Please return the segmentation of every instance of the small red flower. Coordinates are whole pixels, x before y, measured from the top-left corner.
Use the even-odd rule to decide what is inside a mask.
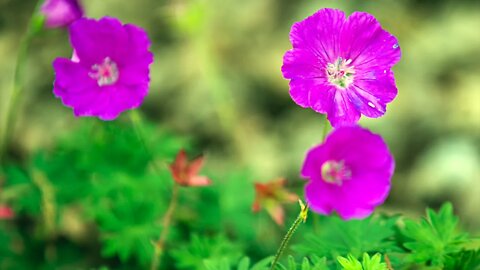
[[[281,204],[295,202],[299,199],[297,195],[288,191],[284,186],[287,180],[283,178],[278,178],[271,181],[264,183],[255,183],[255,189],[256,195],[255,200],[252,206],[252,211],[257,212],[264,208],[272,218],[278,225],[284,225],[284,210]]]
[[[204,159],[203,155],[189,162],[187,156],[186,152],[182,149],[178,153],[174,162],[170,165],[170,169],[173,177],[176,183],[183,186],[205,186],[210,184],[211,180],[207,177],[198,175],[202,166],[203,166]]]
[[[0,220],[5,219],[9,219],[13,218],[15,214],[14,214],[13,210],[9,207],[4,205],[0,205]]]

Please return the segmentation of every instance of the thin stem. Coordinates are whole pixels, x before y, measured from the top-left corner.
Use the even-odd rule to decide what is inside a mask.
[[[298,216],[289,229],[283,239],[272,262],[270,269],[270,270],[274,270],[276,265],[278,262],[283,252],[286,248],[291,238],[297,229],[301,222],[305,222],[307,217],[308,209],[308,205],[304,206],[303,202],[299,201],[301,209],[299,214]]]
[[[37,1],[33,14],[30,19],[27,30],[20,43],[14,70],[13,79],[13,85],[9,100],[7,102],[5,115],[3,123],[0,129],[0,166],[2,163],[13,129],[14,121],[16,117],[18,105],[23,88],[22,87],[22,82],[25,68],[24,68],[27,58],[29,48],[34,36],[42,30],[44,17],[37,13],[38,10],[42,1]]]
[[[154,159],[154,155],[151,152],[149,146],[146,141],[145,138],[142,127],[142,121],[140,116],[137,110],[133,110],[130,114],[130,118],[137,136],[141,143],[144,150],[148,156],[148,157],[151,161],[153,168],[158,175],[161,175],[161,169]]]
[[[168,208],[163,218],[162,227],[162,231],[160,235],[158,240],[153,243],[154,247],[154,254],[151,263],[150,270],[156,270],[161,264],[161,260],[163,253],[163,249],[168,236],[169,231],[170,227],[177,204],[178,200],[179,185],[175,182],[172,189],[172,193]],[[155,161],[154,156],[151,152],[144,135],[142,127],[142,121],[138,111],[135,110],[130,113],[130,118],[138,138],[152,163],[153,168],[158,175],[161,175],[161,169]]]
[[[324,124],[322,134],[322,142],[324,142],[330,128],[330,125],[328,120],[326,116],[325,117]]]
[[[151,266],[150,270],[157,270],[160,265],[164,247],[166,240],[168,236],[169,230],[172,220],[174,211],[175,211],[178,200],[179,185],[175,182],[172,190],[172,194],[169,206],[164,216],[162,226],[162,231],[160,236],[158,240],[154,244],[155,251],[154,252],[154,256],[152,260]]]
[[[392,266],[391,262],[388,256],[387,255],[386,253],[384,256],[384,259],[387,266],[387,269],[390,270],[394,270]]]

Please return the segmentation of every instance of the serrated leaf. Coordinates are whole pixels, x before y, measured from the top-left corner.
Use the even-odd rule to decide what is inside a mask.
[[[381,255],[377,253],[371,258],[367,253],[363,253],[362,260],[361,262],[355,257],[351,254],[348,254],[347,258],[339,256],[337,259],[341,266],[342,266],[342,270],[387,270],[386,264],[381,262]]]
[[[354,255],[349,254],[346,258],[339,256],[337,259],[337,260],[340,264],[342,266],[342,270],[362,270],[362,265],[358,259],[353,256]]]
[[[406,220],[404,228],[401,233],[409,239],[403,245],[412,252],[407,257],[409,261],[417,263],[424,263],[439,267],[443,267],[447,259],[453,254],[459,252],[466,239],[466,234],[458,231],[457,228],[458,218],[453,215],[453,209],[451,203],[446,203],[441,208],[437,214],[432,209],[427,209],[427,217],[423,219],[418,223],[410,220]]]
[[[366,253],[364,253],[362,261],[362,265],[364,270],[387,270],[387,266],[386,264],[381,262],[381,255],[377,253],[372,257],[371,257]]]
[[[230,263],[238,260],[241,255],[238,247],[229,241],[227,238],[220,235],[215,237],[207,237],[194,234],[191,237],[190,242],[183,246],[175,249],[170,252],[171,255],[175,260],[176,267],[182,269],[196,269],[200,270],[204,268],[205,259],[209,261],[210,265],[216,265],[219,267],[225,264],[225,260]]]
[[[480,270],[480,250],[473,251],[471,250],[464,250],[456,254],[452,255],[450,259],[446,261],[446,264],[445,269],[448,270]]]
[[[371,217],[361,220],[344,221],[337,217],[323,217],[322,223],[318,225],[322,229],[317,233],[310,233],[305,236],[305,240],[298,244],[293,249],[303,255],[307,256],[313,254],[322,257],[326,256],[333,259],[342,254],[347,254],[351,253],[355,256],[360,256],[365,252],[389,252],[399,250],[394,241],[395,229],[395,225],[398,217],[393,217],[389,218],[376,216],[378,217]]]
[[[307,258],[303,258],[302,264],[301,266],[301,270],[309,270],[311,269],[309,260]]]

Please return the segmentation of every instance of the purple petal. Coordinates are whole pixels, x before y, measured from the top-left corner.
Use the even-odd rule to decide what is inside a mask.
[[[95,87],[95,81],[91,79],[88,75],[88,70],[78,63],[72,62],[71,60],[63,58],[58,58],[53,61],[53,66],[55,73],[55,85],[61,88],[54,87],[54,92],[57,96],[61,97],[61,93],[66,91],[70,93],[75,92],[80,92],[86,88]]]
[[[360,113],[348,97],[346,91],[342,90],[336,90],[334,97],[334,106],[327,112],[327,117],[333,127],[337,127],[346,125],[350,125],[354,124],[358,121],[360,117]]]
[[[98,91],[91,91],[81,94],[82,95],[68,96],[75,102],[73,108],[76,116],[97,116],[103,120],[112,120],[118,117],[123,111],[139,107],[147,93],[147,84],[142,86],[129,87],[117,86],[104,87]]]
[[[41,7],[41,12],[45,15],[46,19],[46,26],[50,28],[62,27],[67,26],[76,20],[83,17],[83,10],[80,4],[77,0],[46,0]]]
[[[128,36],[128,54],[123,56],[129,56],[131,61],[131,62],[135,62],[139,61],[143,62],[150,65],[153,61],[153,54],[149,51],[150,45],[150,41],[146,32],[141,28],[137,26],[131,24],[127,24],[123,27]]]
[[[320,145],[311,149],[307,152],[306,157],[301,170],[301,174],[302,178],[317,179],[321,178],[321,167],[324,162],[328,160],[329,157],[328,152],[328,147],[324,145]]]
[[[345,195],[346,193],[345,201],[350,201],[363,206],[376,206],[383,203],[387,197],[390,190],[390,181],[391,176],[389,173],[382,171],[377,172],[375,171],[371,171],[364,174],[353,175],[352,179],[345,181],[343,189]]]
[[[316,84],[310,88],[309,99],[309,106],[316,112],[324,114],[329,112],[335,106],[334,102],[334,98],[336,94],[336,88],[328,83]]]
[[[106,114],[116,115],[125,110],[133,109],[139,107],[143,101],[148,92],[148,84],[141,84],[133,86],[120,85],[115,87],[110,94],[110,98],[111,104],[106,111],[110,113]]]
[[[339,55],[339,30],[345,22],[345,14],[339,10],[326,8],[318,11],[316,13],[302,21],[293,24],[290,33],[290,39],[294,49],[300,48],[312,51],[319,59],[323,64],[332,63]]]
[[[343,219],[347,220],[352,218],[359,219],[364,218],[372,213],[375,207],[381,204],[383,204],[387,197],[390,190],[390,181],[391,175],[373,172],[369,174],[352,176],[352,179],[344,181],[342,188],[342,193],[337,198],[335,206],[335,209]]]
[[[361,12],[353,12],[348,18],[342,29],[340,37],[340,45],[341,51],[346,59],[352,59],[352,65],[357,69],[363,69],[367,70],[376,69],[386,69],[392,67],[400,60],[401,54],[397,39],[392,35],[383,29],[375,17],[367,13]]]
[[[128,56],[128,51],[129,47],[125,46],[128,42],[128,36],[120,21],[115,18],[105,17],[97,21],[93,19],[82,18],[73,23],[70,27],[70,39],[73,47],[81,63],[90,68],[92,65],[101,63],[104,59],[108,57],[121,66],[124,62],[125,56]]]
[[[292,79],[290,82],[290,95],[295,102],[302,107],[310,107],[317,112],[321,113],[325,113],[330,110],[333,102],[333,98],[335,91],[334,87],[326,83],[321,79]]]
[[[149,66],[151,62],[152,58],[148,59],[139,59],[139,61],[130,63],[123,66],[120,70],[121,75],[119,79],[119,84],[130,85],[139,85],[148,84],[150,80],[149,73],[150,73]]]
[[[328,136],[327,136],[325,144],[331,147],[329,149],[335,149],[329,152],[330,158],[337,160],[344,160],[348,166],[353,172],[358,172],[383,169],[393,174],[393,158],[390,153],[388,148],[381,136],[374,134],[369,131],[358,126],[350,126],[352,127],[341,128],[337,129]]]
[[[320,78],[327,81],[325,68],[326,64],[321,62],[318,57],[314,55],[311,51],[304,49],[293,49],[286,52],[283,58],[283,62],[282,71],[284,78],[291,79],[305,79]]]
[[[359,219],[363,219],[367,217],[373,213],[374,209],[375,208],[371,206],[359,207],[354,204],[348,204],[344,203],[337,208],[336,211],[343,220]]]
[[[311,181],[306,185],[305,190],[305,196],[308,204],[312,210],[318,213],[326,215],[330,215],[335,208],[334,204],[335,200],[335,196],[337,195],[338,191],[336,187],[332,185],[328,185],[323,182],[317,181]]]
[[[355,83],[348,88],[348,97],[359,111],[366,116],[374,118],[382,116],[386,111],[386,104],[392,101],[395,97],[397,93],[397,89],[394,82],[393,74],[390,70],[382,76],[377,77],[373,79],[360,79],[354,82]]]

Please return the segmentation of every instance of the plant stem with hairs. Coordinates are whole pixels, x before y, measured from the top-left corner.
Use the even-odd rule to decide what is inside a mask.
[[[164,248],[166,240],[168,236],[169,230],[176,207],[178,201],[178,197],[179,185],[176,183],[174,183],[171,199],[167,210],[163,218],[162,227],[162,231],[159,238],[154,244],[154,254],[151,265],[151,270],[156,270],[160,266]]]
[[[301,222],[305,222],[307,217],[308,211],[308,205],[304,205],[302,201],[300,200],[299,199],[300,207],[300,212],[298,216],[289,229],[283,239],[271,264],[270,270],[274,270],[276,265],[278,262],[283,252],[286,248],[291,238],[297,229]]]
[[[165,243],[168,236],[169,230],[177,204],[178,200],[179,185],[175,182],[172,189],[172,193],[169,205],[167,210],[163,218],[162,227],[162,231],[158,240],[153,243],[154,247],[154,254],[151,263],[150,270],[156,270],[161,264],[161,260]],[[161,169],[157,163],[156,163],[153,155],[150,151],[149,145],[148,145],[142,130],[142,122],[141,117],[138,112],[135,110],[131,112],[130,117],[132,123],[138,138],[141,142],[142,146],[149,157],[152,163],[153,168],[159,176],[161,173]]]

